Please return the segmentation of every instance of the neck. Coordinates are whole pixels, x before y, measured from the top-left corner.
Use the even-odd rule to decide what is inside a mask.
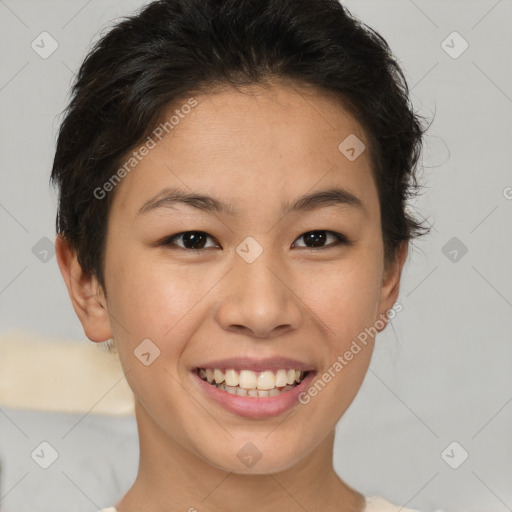
[[[293,512],[313,511],[332,512],[342,510],[346,512],[363,512],[366,498],[340,480],[332,465],[332,456],[334,444],[334,430],[310,453],[289,469],[273,473],[257,474],[242,474],[225,471],[210,464],[171,438],[153,422],[141,405],[136,402],[136,413],[139,432],[140,454],[137,478],[130,489],[116,505],[118,512],[137,512],[141,510],[148,512],[224,512],[228,510],[243,510],[247,512],[274,512],[281,509]]]

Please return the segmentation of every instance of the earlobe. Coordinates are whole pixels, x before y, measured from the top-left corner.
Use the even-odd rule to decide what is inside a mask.
[[[402,270],[406,260],[408,252],[408,245],[407,241],[403,241],[397,251],[395,260],[385,269],[382,282],[381,295],[378,320],[382,320],[386,323],[383,328],[377,330],[382,331],[386,326],[388,321],[386,312],[391,309],[396,302],[399,294]]]
[[[110,319],[103,290],[96,277],[84,271],[78,261],[76,253],[65,238],[59,235],[55,241],[57,261],[68,291],[73,307],[81,323],[87,337],[93,342],[103,342],[113,337],[111,329]]]

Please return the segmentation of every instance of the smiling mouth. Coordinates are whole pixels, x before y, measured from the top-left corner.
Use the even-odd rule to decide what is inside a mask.
[[[256,372],[249,370],[198,368],[197,373],[202,380],[219,389],[235,395],[241,396],[258,398],[275,396],[288,391],[299,385],[310,372],[305,372],[301,370],[291,369],[268,370],[260,372]]]

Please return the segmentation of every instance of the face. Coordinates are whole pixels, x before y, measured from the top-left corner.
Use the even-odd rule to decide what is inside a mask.
[[[195,97],[197,103],[174,127],[117,186],[109,216],[105,258],[105,283],[110,326],[128,382],[138,402],[138,420],[144,424],[140,435],[155,434],[219,468],[237,473],[261,473],[279,471],[295,465],[324,441],[357,394],[369,364],[374,341],[371,336],[350,359],[346,355],[359,335],[374,324],[396,302],[398,274],[384,268],[378,193],[372,174],[367,139],[359,123],[338,103],[318,93],[281,84],[266,88],[251,86],[243,93],[230,89]],[[256,370],[257,379],[261,369],[295,368],[309,369],[299,401],[297,388],[268,398],[239,397],[215,388],[198,377],[197,368],[235,368],[240,376],[243,368]],[[347,137],[355,135],[367,148],[354,160],[337,148]],[[210,196],[225,209],[203,201],[179,202],[165,195],[173,188],[188,194]],[[240,450],[249,450],[250,441],[263,456],[252,468],[241,463]],[[338,194],[323,195],[292,208],[300,197],[338,188]],[[254,374],[243,373],[250,383]],[[241,359],[227,364],[220,360]]]

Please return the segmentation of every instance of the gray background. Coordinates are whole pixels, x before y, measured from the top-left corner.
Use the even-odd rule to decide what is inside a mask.
[[[512,174],[511,170],[512,98],[512,2],[508,0],[449,1],[403,0],[353,0],[344,2],[355,15],[382,34],[400,60],[412,91],[412,100],[418,112],[435,117],[427,138],[421,177],[427,189],[413,204],[415,211],[435,225],[429,237],[413,245],[403,277],[400,299],[404,309],[379,338],[370,370],[356,401],[339,423],[334,466],[346,481],[367,495],[379,494],[398,504],[426,510],[506,512],[512,510],[512,347],[511,338],[512,316]],[[146,3],[132,0],[0,0],[0,114],[1,173],[0,204],[0,334],[16,327],[71,340],[85,340],[51,251],[44,259],[45,237],[54,241],[55,196],[48,183],[60,113],[65,108],[72,79],[89,46],[114,19]],[[27,454],[28,477],[17,488],[14,484],[24,475],[9,475],[9,499],[14,500],[39,478]],[[45,30],[59,43],[56,51],[44,60],[30,45]],[[96,499],[81,488],[80,470],[74,469],[72,492],[82,500],[89,494],[89,510]],[[458,36],[448,36],[455,30],[470,46],[454,59],[463,42]],[[450,467],[460,461],[464,449],[470,456],[457,470]],[[455,440],[458,444],[446,456],[445,448]]]

